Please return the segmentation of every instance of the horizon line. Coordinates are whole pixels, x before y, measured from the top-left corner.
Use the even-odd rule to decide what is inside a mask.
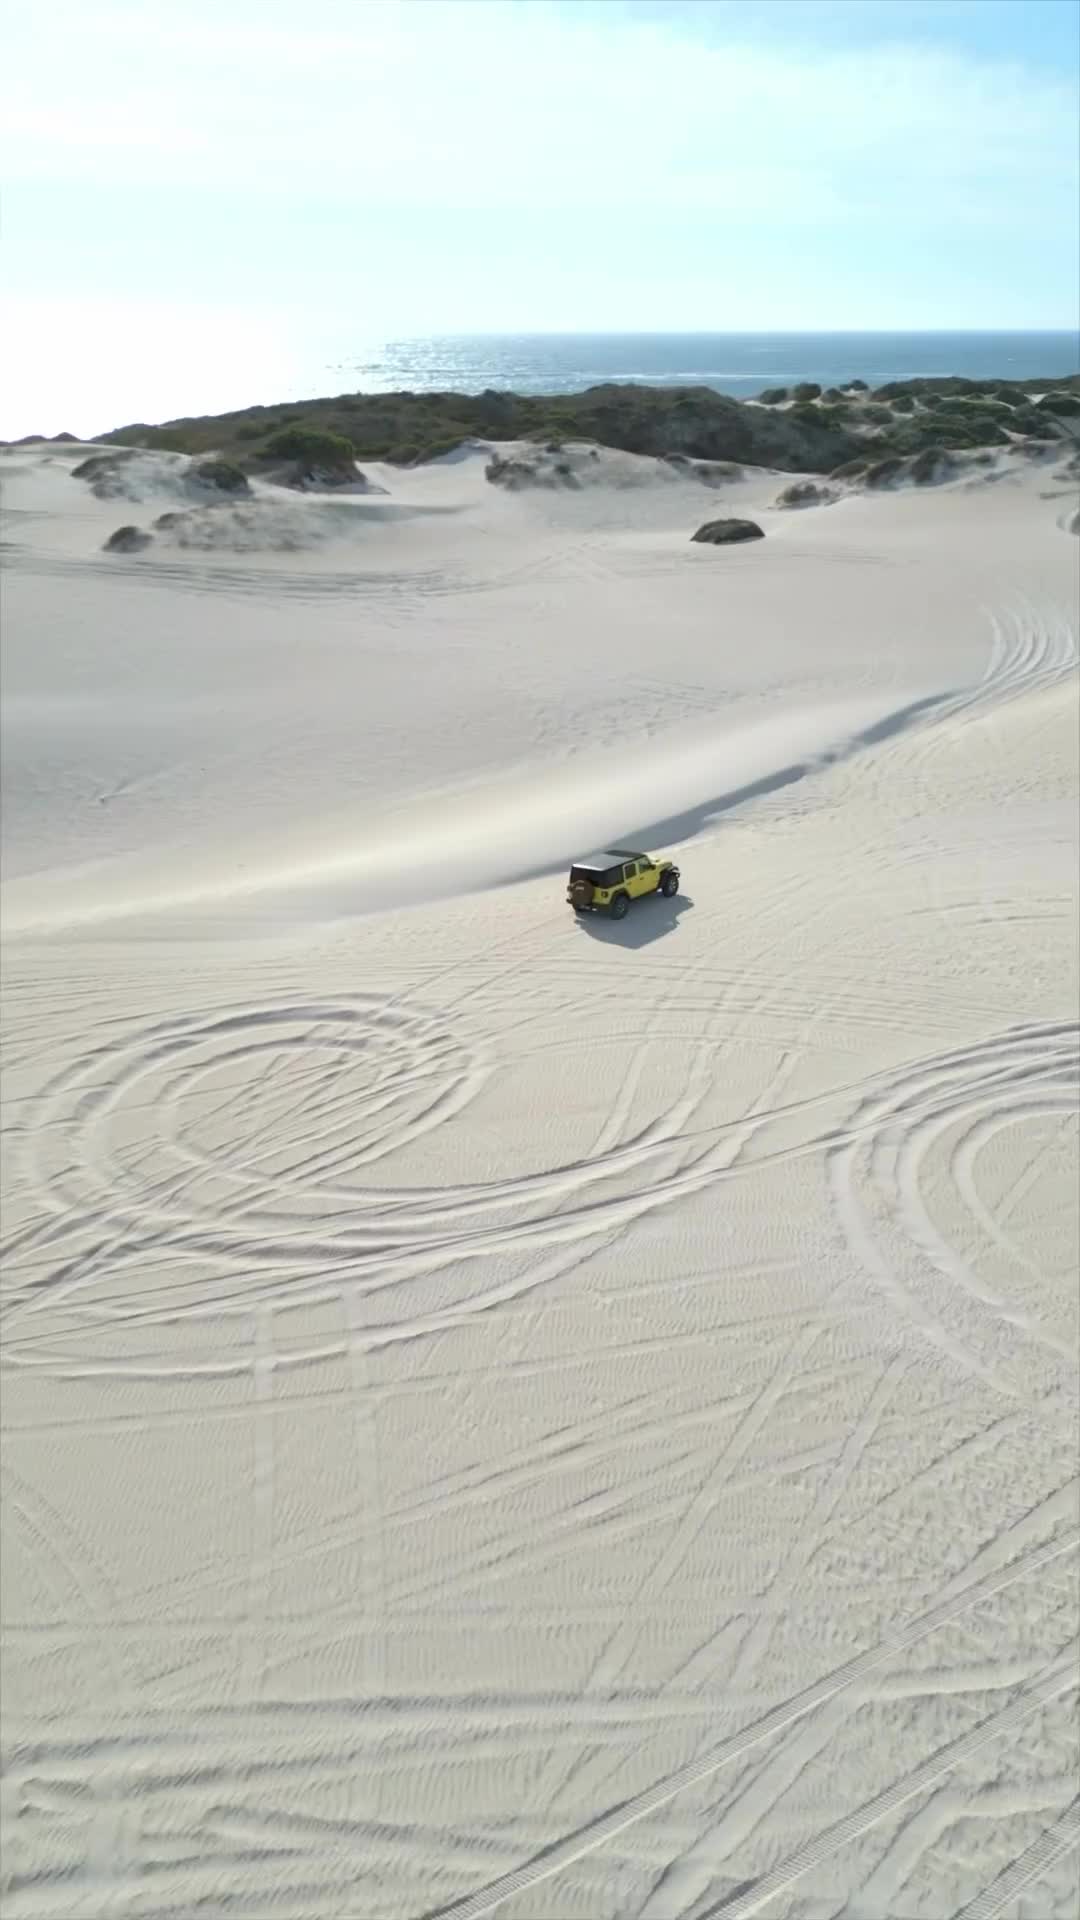
[[[438,339],[555,338],[736,338],[755,335],[795,339],[815,338],[976,337],[994,338],[1011,335],[1022,337],[1075,334],[1080,341],[1079,321],[1066,325],[1031,327],[945,327],[807,328],[803,329],[756,327],[734,328],[514,328],[438,330],[430,333],[383,335],[379,338]]]

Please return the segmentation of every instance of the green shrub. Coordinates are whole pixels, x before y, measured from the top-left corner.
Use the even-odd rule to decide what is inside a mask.
[[[1007,424],[1016,432],[1037,437],[1042,437],[1054,433],[1052,420],[1047,417],[1046,413],[1027,403],[1013,411],[1012,416]]]
[[[189,452],[188,436],[174,428],[144,426],[140,425],[125,429],[108,437],[111,443],[142,450],[176,452]]]
[[[355,450],[352,440],[341,434],[303,425],[286,426],[271,436],[266,443],[265,452],[270,459],[295,460],[314,465],[336,467],[351,463],[355,457]]]
[[[798,421],[805,429],[819,431],[845,431],[850,416],[847,409],[842,406],[833,406],[822,404],[804,403],[792,407],[790,416],[793,421]]]
[[[779,404],[788,398],[788,389],[784,387],[776,387],[763,390],[758,397],[761,404],[770,406]]]
[[[866,485],[873,488],[885,487],[901,476],[903,469],[903,460],[896,455],[892,454],[871,463],[865,470],[864,477]]]
[[[1047,394],[1034,403],[1036,407],[1046,412],[1063,416],[1071,416],[1080,415],[1080,395],[1068,392],[1055,391]]]
[[[915,411],[915,402],[911,395],[898,395],[892,403],[894,412],[899,413],[910,414]]]
[[[432,439],[421,450],[419,457],[421,462],[431,461],[456,451],[470,436],[463,430]]]
[[[870,403],[863,406],[860,411],[860,419],[867,424],[886,426],[892,422],[893,417],[890,407],[878,403]]]
[[[798,402],[809,402],[820,398],[822,391],[820,384],[812,382],[801,382],[794,387],[794,399]]]
[[[1014,408],[986,395],[973,395],[959,398],[952,403],[961,413],[970,417],[991,417],[1001,421],[1008,422],[1014,417]]]
[[[918,485],[932,484],[954,470],[954,464],[950,459],[948,453],[938,444],[931,444],[923,447],[912,460],[909,471],[911,479]]]
[[[235,463],[218,459],[197,462],[192,470],[194,478],[204,486],[216,492],[242,496],[251,493],[247,475]]]
[[[992,416],[967,413],[960,416],[943,407],[931,416],[916,417],[897,426],[896,431],[888,437],[888,444],[894,451],[905,454],[918,454],[930,445],[959,450],[1007,444],[1008,435]]]
[[[527,432],[523,437],[538,441],[558,441],[563,444],[569,439],[580,437],[573,432],[571,424],[560,418],[545,416],[530,424]],[[518,437],[512,434],[508,437]]]

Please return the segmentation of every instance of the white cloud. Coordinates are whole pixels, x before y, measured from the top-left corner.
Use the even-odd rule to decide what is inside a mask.
[[[968,207],[972,182],[1013,203],[1045,176],[1072,178],[1076,149],[1074,92],[1060,81],[914,47],[881,47],[852,54],[695,44],[668,27],[499,0],[376,0],[324,5],[312,14],[263,4],[216,11],[194,0],[181,10],[154,1],[95,9],[38,0],[18,34],[28,105],[8,110],[7,179],[61,178],[71,168],[104,184],[227,185],[257,194],[305,194],[379,208],[701,208],[734,220],[802,209],[823,219],[877,200],[890,206],[931,187],[936,217]]]

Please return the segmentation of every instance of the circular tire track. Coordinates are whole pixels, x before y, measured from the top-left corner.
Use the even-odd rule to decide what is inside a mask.
[[[17,1246],[46,1264],[12,1300],[8,1320],[61,1304],[82,1319],[163,1322],[277,1302],[326,1286],[354,1297],[397,1289],[389,1321],[380,1309],[379,1327],[402,1332],[435,1314],[459,1316],[525,1292],[571,1263],[587,1241],[619,1231],[644,1213],[764,1161],[826,1150],[830,1183],[851,1244],[909,1310],[915,1302],[875,1243],[875,1222],[860,1198],[866,1176],[902,1239],[979,1304],[1061,1350],[1061,1341],[977,1280],[936,1229],[919,1193],[922,1164],[939,1136],[953,1130],[948,1171],[962,1200],[970,1194],[981,1143],[998,1128],[1076,1107],[1077,1031],[1059,1025],[1027,1028],[916,1064],[865,1087],[847,1126],[827,1128],[839,1092],[784,1103],[784,1068],[749,1113],[712,1124],[695,1124],[724,1047],[716,1030],[660,1109],[634,1129],[631,1114],[637,1078],[630,1073],[590,1151],[577,1160],[502,1179],[409,1186],[378,1178],[377,1168],[465,1110],[490,1078],[490,1065],[442,1015],[397,997],[358,993],[345,999],[229,1008],[167,1021],[111,1040],[66,1066],[42,1091],[26,1124],[27,1182],[45,1216]],[[485,1255],[543,1248],[556,1257],[471,1284],[459,1270]],[[134,1266],[147,1276],[102,1295],[101,1285]],[[779,1118],[799,1123],[783,1147],[770,1131]],[[921,1306],[912,1315],[940,1339],[938,1317]],[[980,1201],[974,1224],[986,1238],[986,1210]],[[438,1291],[420,1284],[438,1270]]]
[[[378,1183],[375,1168],[463,1112],[490,1077],[487,1061],[440,1016],[392,997],[369,994],[334,1000],[227,1009],[163,1022],[109,1041],[64,1067],[41,1092],[25,1124],[26,1184],[38,1203],[39,1222],[8,1245],[8,1256],[46,1257],[44,1271],[13,1295],[7,1321],[61,1304],[93,1320],[169,1320],[243,1308],[321,1283],[373,1293],[456,1262],[522,1244],[573,1250],[579,1242],[609,1231],[682,1189],[714,1151],[714,1139],[680,1137],[710,1083],[707,1070],[690,1073],[686,1086],[626,1144],[608,1127],[583,1159],[511,1178],[433,1186]],[[98,1296],[98,1287],[131,1266],[146,1268],[146,1280]],[[489,1301],[466,1291],[443,1305],[458,1314]],[[512,1291],[534,1284],[525,1274]]]
[[[1000,1389],[1004,1383],[951,1328],[960,1294],[969,1326],[977,1313],[1014,1326],[1038,1344],[1075,1363],[1075,1342],[977,1273],[953,1238],[935,1221],[925,1196],[927,1162],[933,1149],[943,1147],[946,1182],[963,1209],[965,1233],[1051,1286],[1031,1257],[1020,1253],[975,1183],[979,1152],[1002,1130],[1076,1115],[1080,1098],[1080,1029],[1073,1023],[1047,1023],[1011,1029],[997,1038],[938,1055],[891,1078],[860,1103],[841,1142],[832,1145],[826,1161],[832,1198],[851,1248],[909,1318],[959,1362]],[[886,1237],[915,1257],[919,1282],[908,1284],[883,1246]],[[926,1272],[949,1289],[939,1304],[925,1286]]]

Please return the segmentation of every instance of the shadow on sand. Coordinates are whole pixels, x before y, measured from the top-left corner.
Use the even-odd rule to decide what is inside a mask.
[[[702,833],[721,815],[759,797],[763,797],[805,779],[907,729],[919,719],[954,696],[947,692],[922,697],[851,735],[849,739],[821,753],[790,764],[679,813],[626,831],[618,844],[674,847]]]
[[[617,845],[672,848],[705,833],[727,812],[804,780],[902,732],[957,696],[950,690],[915,699],[820,752],[798,759],[671,815],[636,822],[632,816],[612,837]],[[562,857],[530,864],[513,874],[515,880],[545,877],[564,869],[576,851],[571,846]],[[598,916],[589,916],[584,919],[594,925]],[[607,923],[617,932],[619,923]],[[638,944],[627,937],[623,944]]]
[[[574,916],[577,927],[591,938],[602,944],[630,949],[640,949],[674,931],[682,914],[693,908],[694,902],[690,897],[680,893],[672,898],[656,894],[637,900],[623,920],[617,922],[601,912],[588,912]]]

